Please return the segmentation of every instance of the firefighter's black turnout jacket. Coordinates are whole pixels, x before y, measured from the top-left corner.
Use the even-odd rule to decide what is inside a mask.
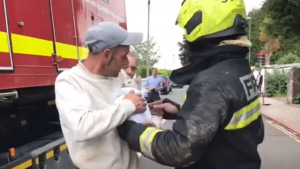
[[[121,138],[127,142],[130,148],[141,153],[145,156],[161,164],[178,168],[193,169],[259,169],[261,165],[261,160],[257,148],[264,138],[264,128],[260,110],[259,93],[248,63],[245,58],[248,52],[248,48],[237,46],[220,46],[197,54],[196,60],[188,66],[178,70],[173,71],[171,78],[175,83],[186,83],[190,85],[187,91],[187,97],[184,103],[179,110],[177,118],[173,125],[172,130],[161,130],[154,128],[145,126],[131,121],[127,121],[117,128]]]

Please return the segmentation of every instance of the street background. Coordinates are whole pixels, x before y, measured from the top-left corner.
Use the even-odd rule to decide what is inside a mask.
[[[274,122],[264,117],[265,131],[265,139],[263,143],[259,146],[259,150],[261,157],[262,161],[262,165],[261,169],[300,169],[300,143],[291,133],[286,130],[282,129],[282,127],[278,125],[273,124]],[[186,86],[182,89],[173,88],[173,92],[167,95],[163,96],[171,99],[177,102],[182,104],[184,99],[184,95],[186,91],[188,86]],[[151,161],[145,157],[141,156],[141,169],[172,169],[169,167],[163,166]],[[164,123],[164,129],[171,129],[173,121],[169,120]]]

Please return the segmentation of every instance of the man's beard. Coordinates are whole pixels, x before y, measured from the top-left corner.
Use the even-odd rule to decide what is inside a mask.
[[[114,59],[111,60],[113,61],[109,62],[111,63],[107,65],[108,70],[109,70],[112,77],[117,77],[119,74],[121,70],[122,69],[117,69],[118,65],[117,67],[116,60]]]

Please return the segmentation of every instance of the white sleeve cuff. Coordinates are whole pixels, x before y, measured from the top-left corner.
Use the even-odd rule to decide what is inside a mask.
[[[126,113],[128,116],[133,114],[136,110],[136,108],[134,104],[129,100],[128,99],[124,99],[120,102],[120,106],[124,106],[126,110]]]

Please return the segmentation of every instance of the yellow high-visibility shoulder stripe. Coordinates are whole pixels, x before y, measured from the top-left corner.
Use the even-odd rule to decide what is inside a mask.
[[[152,154],[152,148],[151,150],[153,140],[154,140],[156,134],[162,131],[163,130],[160,130],[156,128],[152,127],[149,127],[140,135],[139,140],[140,148],[143,155],[152,159],[154,159],[153,155]]]
[[[187,94],[184,95],[184,100],[188,99],[187,98]]]
[[[229,123],[225,128],[225,130],[235,130],[243,128],[247,126],[253,122],[253,121],[257,120],[260,115],[261,115],[260,104],[259,98],[257,98],[257,99],[248,105],[235,112],[230,122]]]
[[[53,41],[38,38],[16,34],[11,34],[13,51],[14,53],[21,54],[32,55],[46,57],[51,57],[53,52]],[[81,59],[85,59],[87,57],[88,53],[88,49],[84,47],[78,47],[78,54],[77,56],[77,46],[58,42],[56,44],[57,54],[63,58],[68,59],[78,59],[78,55],[79,55],[80,60]],[[7,33],[5,32],[0,31],[0,52],[9,53],[7,37]]]

